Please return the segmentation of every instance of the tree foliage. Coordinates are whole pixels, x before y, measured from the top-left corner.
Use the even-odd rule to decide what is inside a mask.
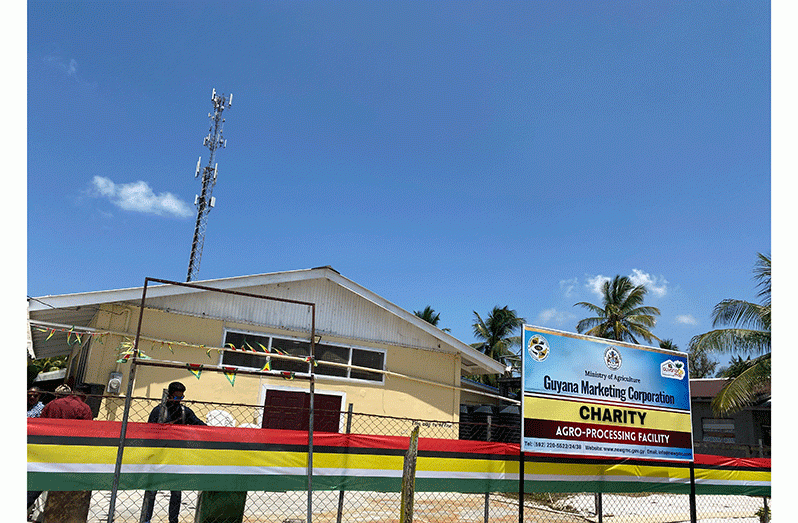
[[[518,355],[512,348],[521,346],[521,336],[514,333],[522,327],[526,320],[518,316],[516,311],[511,309],[507,306],[501,307],[495,306],[484,320],[475,310],[473,328],[475,337],[480,341],[471,345],[494,359],[506,365],[511,364],[513,359],[517,359]],[[495,384],[496,380],[495,376],[485,376],[482,381],[491,384]]]
[[[57,370],[65,368],[68,360],[68,356],[55,357],[34,359],[28,359],[27,372],[27,382],[29,388],[38,374]]]
[[[720,327],[706,333],[695,336],[690,341],[691,352],[706,352],[756,354],[757,358],[751,361],[750,365],[733,378],[715,398],[712,403],[713,409],[718,415],[727,415],[755,402],[761,393],[769,389],[770,381],[771,327],[771,257],[758,252],[753,275],[757,281],[759,304],[737,299],[726,299],[717,304],[713,311],[713,327]]]
[[[647,290],[643,284],[635,286],[627,276],[616,275],[612,280],[605,281],[602,287],[602,305],[597,305],[586,302],[579,302],[574,305],[583,307],[592,312],[596,316],[586,318],[578,322],[576,329],[580,333],[602,338],[639,344],[638,337],[650,343],[654,340],[661,341],[650,331],[656,324],[656,318],[660,313],[658,308],[650,306],[644,306],[643,303]]]
[[[678,346],[674,343],[672,339],[663,339],[665,340],[660,340],[659,345],[660,348],[665,350],[674,351],[678,351]]]
[[[440,314],[435,311],[432,307],[428,305],[421,311],[414,311],[414,314],[418,317],[424,320],[432,325],[437,327],[440,320]],[[447,332],[451,330],[447,328],[443,328],[442,331]]]
[[[689,378],[703,378],[712,377],[718,364],[719,363],[713,360],[704,352],[689,351],[688,356]]]

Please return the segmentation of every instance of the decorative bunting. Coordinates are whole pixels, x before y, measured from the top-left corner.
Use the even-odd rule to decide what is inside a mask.
[[[270,351],[267,348],[262,345],[263,344],[258,343],[259,347],[261,348],[263,352],[267,353]]]
[[[295,376],[295,373],[293,372],[286,371],[282,371],[281,374],[284,379],[289,380],[293,380]]]
[[[271,358],[269,357],[267,357],[265,363],[261,369],[261,371],[271,371],[271,362],[270,364]]]
[[[191,373],[198,379],[200,379],[201,371],[202,373],[203,365],[201,364],[197,364],[187,363],[186,366],[190,373]]]
[[[314,359],[309,356],[305,358],[305,362],[308,363],[309,363],[312,361],[314,367],[316,367],[318,366],[318,362]]]
[[[72,346],[81,343],[81,338],[79,333],[75,332],[75,326],[71,327],[67,333],[67,339],[66,341],[68,346]],[[71,337],[73,333],[75,334],[75,338],[76,338],[74,342],[71,341]]]
[[[236,376],[236,371],[234,368],[230,367],[223,367],[225,376],[231,384],[231,386],[234,386],[234,384]]]

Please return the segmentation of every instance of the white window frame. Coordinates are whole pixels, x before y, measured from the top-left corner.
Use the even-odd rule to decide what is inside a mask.
[[[360,346],[351,344],[335,342],[325,342],[322,344],[330,346],[345,348],[349,350],[349,358],[347,364],[352,366],[353,350],[360,350],[382,354],[383,363],[383,367],[379,369],[371,369],[376,373],[380,375],[380,380],[369,380],[358,378],[335,376],[317,372],[314,376],[328,380],[385,385],[385,376],[384,372],[387,367],[387,357],[388,353],[387,349]],[[228,333],[233,333],[257,336],[268,338],[267,349],[271,350],[274,339],[293,341],[308,342],[303,338],[284,335],[277,335],[255,331],[250,331],[241,329],[225,328],[223,333],[222,344],[223,348],[227,337]],[[219,355],[218,365],[249,370],[255,369],[255,367],[246,367],[235,365],[230,365],[223,362],[225,351],[221,351]],[[305,377],[311,374],[308,372],[297,372],[297,375]],[[351,368],[347,368],[347,374],[351,374]],[[280,371],[274,371],[274,375],[278,375]],[[319,366],[325,366],[322,362]]]

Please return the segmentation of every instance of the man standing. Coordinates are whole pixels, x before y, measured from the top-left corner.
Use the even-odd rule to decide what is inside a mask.
[[[27,418],[39,418],[45,405],[40,400],[40,395],[41,391],[38,387],[34,386],[28,390],[27,397]],[[28,512],[30,512],[34,504],[43,491],[28,491],[27,496],[27,504]]]
[[[28,406],[27,415],[28,418],[34,418],[39,417],[45,405],[40,401],[40,396],[41,392],[39,388],[34,386],[28,390],[27,397],[27,408]]]
[[[60,397],[48,403],[43,409],[40,418],[82,419],[85,420],[93,420],[93,415],[91,409],[84,401],[82,394],[73,394],[68,385],[61,385],[55,389],[55,393]]]
[[[65,523],[85,522],[88,517],[92,492],[93,491],[77,491],[49,492],[44,511],[44,522],[57,521]],[[58,386],[55,391],[58,398],[49,402],[43,409],[40,418],[51,418],[89,420],[93,419],[92,409],[84,401],[85,395],[89,393],[88,386],[79,386],[74,393],[66,384]],[[32,495],[29,492],[28,499],[30,509]]]
[[[153,409],[149,416],[148,423],[207,425],[200,420],[190,408],[182,404],[186,388],[181,382],[173,382],[168,385],[166,401]],[[154,509],[154,504],[157,491],[145,491],[140,523],[150,523]],[[169,506],[169,523],[178,523],[178,518],[182,496],[182,491],[171,491]]]

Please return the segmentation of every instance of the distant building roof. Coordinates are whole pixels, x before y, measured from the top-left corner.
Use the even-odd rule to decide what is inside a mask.
[[[703,378],[699,379],[690,379],[690,387],[691,397],[696,398],[700,397],[705,398],[714,398],[723,388],[727,384],[728,380],[727,378]]]

